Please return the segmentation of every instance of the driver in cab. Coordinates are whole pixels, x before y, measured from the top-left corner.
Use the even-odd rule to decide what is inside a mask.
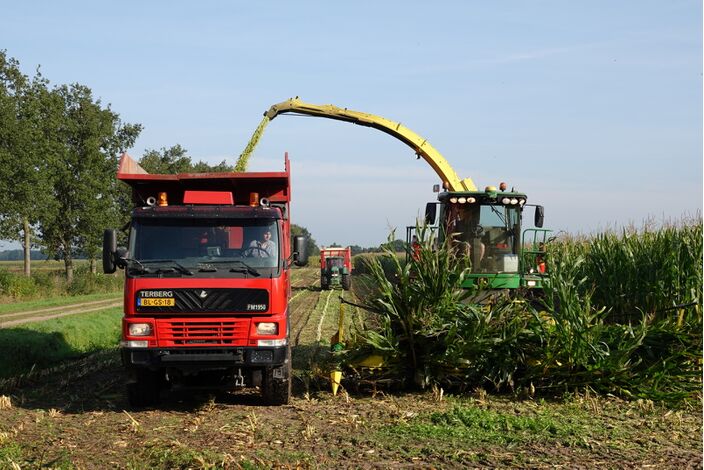
[[[268,228],[262,232],[260,240],[254,240],[251,242],[247,251],[247,255],[251,257],[274,257],[276,254],[276,246],[275,242],[271,240],[271,232]]]

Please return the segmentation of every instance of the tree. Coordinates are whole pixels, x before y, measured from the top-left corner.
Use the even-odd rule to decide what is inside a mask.
[[[306,245],[306,249],[308,256],[319,256],[320,250],[315,241],[308,230],[304,227],[295,224],[291,224],[290,230],[292,239],[297,236],[304,236],[307,241]]]
[[[36,245],[34,237],[34,229],[41,217],[51,196],[48,186],[48,180],[44,155],[46,148],[43,129],[44,119],[44,103],[48,95],[47,82],[38,71],[32,79],[20,72],[19,63],[16,59],[8,57],[5,51],[0,51],[0,237],[22,241],[24,253],[24,274],[28,277],[31,273],[31,248]]]
[[[90,88],[77,84],[59,86],[52,90],[47,105],[46,127],[50,133],[47,161],[53,197],[40,224],[43,242],[50,254],[59,254],[64,262],[68,283],[73,281],[73,260],[77,252],[85,253],[92,262],[92,267],[99,251],[102,231],[105,227],[114,226],[120,217],[118,201],[119,193],[114,176],[117,168],[120,151],[133,145],[141,130],[141,125],[123,124],[116,113],[108,106],[104,108],[99,100],[94,100]]]
[[[363,253],[368,251],[368,249],[366,249],[358,245],[352,245],[350,246],[351,254],[352,256]]]
[[[220,163],[216,165],[211,165],[205,162],[201,161],[194,163],[191,158],[187,155],[187,150],[177,144],[169,148],[162,148],[161,151],[151,150],[147,150],[138,163],[149,173],[160,174],[195,173],[218,172],[233,172],[235,167],[227,165],[224,160]]]

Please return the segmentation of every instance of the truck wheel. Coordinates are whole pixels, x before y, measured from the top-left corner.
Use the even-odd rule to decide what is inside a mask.
[[[136,378],[136,382],[127,384],[127,392],[129,404],[133,407],[137,408],[149,406],[158,403],[161,383],[159,373],[143,369],[137,369],[135,372]]]
[[[291,350],[290,345],[287,348],[285,364],[277,368],[271,368],[264,371],[262,379],[262,396],[266,404],[278,406],[288,404],[291,396],[291,387],[292,383],[291,378]]]
[[[351,284],[351,278],[349,274],[346,274],[342,275],[342,286],[344,290],[350,290]]]

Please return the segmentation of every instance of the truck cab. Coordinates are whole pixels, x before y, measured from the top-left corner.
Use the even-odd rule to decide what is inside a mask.
[[[291,391],[291,351],[289,341],[288,300],[290,296],[290,270],[293,264],[306,264],[305,239],[297,236],[292,249],[290,242],[290,212],[289,162],[285,160],[286,171],[278,173],[222,173],[167,175],[149,175],[125,154],[117,177],[131,186],[135,203],[129,226],[127,247],[117,249],[115,230],[106,230],[103,258],[105,272],[114,272],[117,267],[125,270],[124,311],[122,326],[121,356],[128,373],[128,399],[133,406],[144,406],[156,403],[163,388],[212,389],[233,389],[243,387],[259,387],[265,400],[271,404],[287,404]]]

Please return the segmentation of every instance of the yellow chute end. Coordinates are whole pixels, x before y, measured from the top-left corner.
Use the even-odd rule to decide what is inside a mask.
[[[336,396],[341,382],[342,376],[342,372],[340,371],[332,371],[330,375],[332,391],[333,395]]]

